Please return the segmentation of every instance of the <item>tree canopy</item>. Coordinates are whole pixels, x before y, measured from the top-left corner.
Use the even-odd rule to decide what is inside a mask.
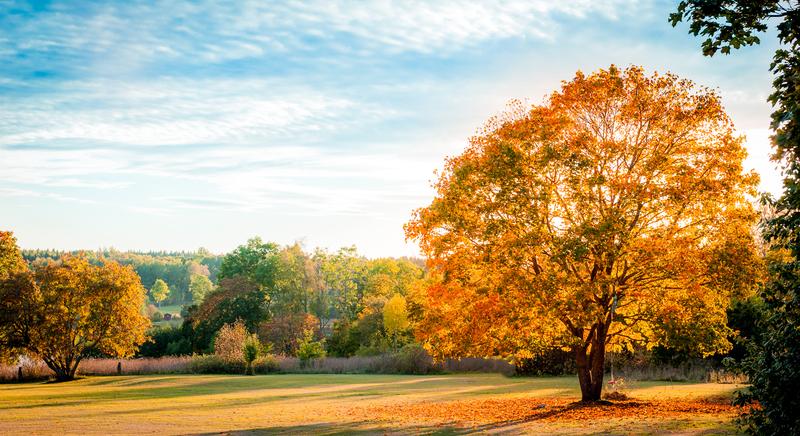
[[[728,348],[725,312],[733,288],[718,271],[753,267],[754,250],[750,228],[756,216],[746,196],[755,194],[757,176],[741,169],[746,152],[716,94],[670,74],[647,76],[639,66],[620,70],[614,66],[588,75],[579,73],[543,104],[528,108],[513,102],[508,113],[490,120],[461,155],[448,159],[435,188],[438,194],[430,205],[418,210],[406,227],[407,236],[416,239],[442,281],[429,287],[426,312],[419,333],[437,356],[494,355],[526,357],[554,343],[574,351],[584,401],[599,400],[602,385],[604,357],[607,346],[682,344],[707,355]]]
[[[169,296],[170,290],[166,282],[161,279],[157,279],[150,290],[150,296],[153,301],[158,305],[163,301]]]
[[[383,322],[384,328],[387,334],[392,340],[393,346],[396,346],[396,338],[401,332],[409,328],[409,322],[405,299],[401,294],[396,294],[385,303],[383,310]]]
[[[191,276],[189,288],[192,295],[192,300],[194,304],[200,304],[208,294],[212,291],[214,286],[207,276],[199,274],[194,274]]]
[[[0,321],[0,349],[11,347],[42,359],[55,373],[58,380],[72,379],[81,360],[94,352],[123,357],[130,356],[145,339],[149,321],[140,311],[145,299],[145,292],[134,270],[111,261],[97,267],[79,256],[67,256],[58,261],[48,262],[37,265],[34,271],[19,270],[0,278],[0,299],[3,303],[3,315]]]

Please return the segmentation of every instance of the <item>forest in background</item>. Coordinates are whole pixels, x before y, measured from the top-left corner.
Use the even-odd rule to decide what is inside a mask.
[[[414,341],[407,315],[415,307],[410,294],[423,291],[426,273],[424,260],[416,258],[385,258],[369,259],[359,253],[355,247],[344,247],[334,252],[318,249],[307,253],[299,244],[283,246],[255,237],[226,255],[216,255],[202,248],[192,252],[138,252],[107,249],[92,251],[69,251],[30,249],[21,250],[24,260],[33,267],[58,261],[65,255],[81,256],[97,266],[111,260],[134,269],[148,295],[142,311],[154,323],[148,332],[152,340],[141,345],[137,355],[145,357],[214,353],[214,337],[224,326],[242,322],[247,331],[254,332],[277,354],[295,356],[304,340],[315,342],[332,356],[375,355],[395,349]],[[384,320],[387,304],[399,317],[398,328],[387,332]]]

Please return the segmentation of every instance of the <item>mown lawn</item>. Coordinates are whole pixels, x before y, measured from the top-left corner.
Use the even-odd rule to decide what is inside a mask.
[[[571,404],[579,395],[575,377],[509,378],[498,375],[472,375],[399,376],[377,375],[301,375],[217,376],[182,375],[93,377],[66,383],[36,383],[0,385],[0,434],[157,434],[306,434],[399,433],[471,434],[476,433],[519,434],[730,434],[736,430],[731,421],[736,411],[725,403],[738,385],[653,382],[638,382],[629,387],[628,394],[636,400],[611,406],[583,408]]]
[[[183,305],[162,305],[161,307],[157,307],[158,310],[163,313],[169,313],[176,314],[174,313],[180,314],[182,310]]]

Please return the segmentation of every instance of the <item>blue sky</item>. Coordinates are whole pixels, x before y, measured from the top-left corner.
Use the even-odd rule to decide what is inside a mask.
[[[195,249],[201,246],[224,253],[254,235],[282,243],[302,241],[307,248],[355,245],[368,256],[417,255],[417,247],[405,242],[402,227],[414,209],[426,205],[433,195],[429,182],[447,155],[457,154],[487,118],[502,111],[512,97],[536,103],[579,70],[587,72],[610,65],[641,64],[651,71],[670,71],[718,91],[751,152],[746,165],[762,174],[761,190],[779,193],[779,172],[769,160],[769,61],[775,49],[774,38],[726,57],[704,58],[699,51],[700,40],[666,23],[675,3],[663,1],[421,1],[193,2],[21,2],[0,0],[0,228],[13,230],[23,248]]]

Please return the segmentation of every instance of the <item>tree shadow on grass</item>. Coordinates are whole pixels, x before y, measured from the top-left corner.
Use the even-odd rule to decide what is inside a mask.
[[[617,410],[621,411],[632,410],[649,405],[647,401],[630,400],[617,402],[603,401],[586,403],[578,401],[562,406],[550,407],[548,411],[537,412],[523,418],[498,422],[482,426],[481,431],[489,431],[496,434],[516,434],[521,431],[525,433],[523,425],[537,423],[559,425],[558,419],[563,418],[564,422],[581,423],[580,419],[576,419],[575,412],[585,412],[590,415],[593,410]],[[616,435],[645,433],[657,435],[680,434],[691,434],[696,436],[705,435],[725,435],[730,434],[731,429],[725,426],[701,430],[697,429],[691,429],[691,433],[687,433],[682,429],[670,429],[670,424],[680,423],[681,419],[673,419],[661,417],[653,418],[658,421],[651,424],[640,420],[649,416],[639,415],[641,430],[618,429],[605,428],[596,432],[591,432],[586,434],[603,434]],[[586,422],[596,423],[597,419],[586,416]],[[636,415],[628,416],[623,415],[619,418],[636,418]]]
[[[310,434],[319,435],[376,435],[394,434],[405,435],[409,434],[426,435],[465,435],[486,432],[494,427],[486,425],[465,427],[447,424],[439,425],[423,425],[401,426],[388,423],[384,425],[378,425],[374,422],[367,421],[339,423],[327,423],[305,424],[293,426],[285,426],[265,427],[217,432],[195,433],[190,434],[196,436],[224,435],[237,436],[270,435],[306,435]]]
[[[260,378],[216,376],[207,377],[155,376],[122,376],[120,377],[94,377],[79,381],[76,387],[87,388],[94,386],[104,386],[112,389],[93,391],[83,390],[76,392],[58,394],[59,400],[72,400],[85,402],[142,400],[153,399],[174,399],[260,391],[264,394],[247,398],[231,398],[209,402],[208,407],[219,407],[242,406],[302,398],[335,398],[360,397],[367,399],[373,396],[380,397],[390,395],[412,395],[418,391],[435,391],[436,385],[431,386],[428,382],[438,382],[436,378],[424,378],[405,380],[377,380],[363,379],[353,380],[330,378],[323,385],[297,386],[291,379],[275,376]],[[456,398],[461,395],[444,390],[435,394],[441,401],[452,397]],[[170,381],[190,381],[182,385],[169,385]],[[0,407],[0,409],[13,409],[19,406],[8,404]],[[38,405],[29,406],[33,408],[40,406],[45,407],[50,405],[43,401]],[[276,393],[276,390],[288,390],[284,393]],[[478,389],[476,393],[482,393],[483,389]],[[42,395],[49,396],[50,392]]]

